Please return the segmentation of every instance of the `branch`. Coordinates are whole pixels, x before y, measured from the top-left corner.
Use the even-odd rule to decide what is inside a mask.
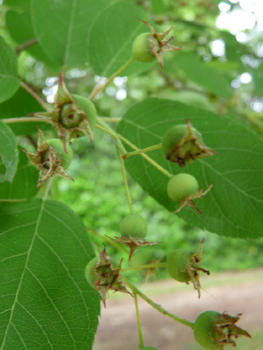
[[[18,46],[14,48],[15,51],[17,55],[23,50],[37,43],[38,42],[37,38],[34,38],[30,40],[26,42],[25,42]]]

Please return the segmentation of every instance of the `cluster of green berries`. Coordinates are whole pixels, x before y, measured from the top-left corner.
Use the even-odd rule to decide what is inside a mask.
[[[192,127],[189,121],[187,120],[185,125],[177,125],[168,130],[164,136],[162,142],[162,146],[165,158],[170,161],[177,163],[180,167],[184,167],[186,163],[192,164],[195,159],[212,156],[210,155],[217,153],[204,145],[202,137],[199,131]],[[195,177],[186,173],[181,173],[172,177],[168,182],[167,191],[169,198],[180,205],[175,212],[179,211],[185,206],[191,206],[201,214],[203,213],[195,206],[194,199],[201,198],[209,191],[212,186],[212,184],[203,192],[202,188],[199,190],[199,185]]]
[[[65,170],[69,167],[73,157],[73,153],[68,141],[72,138],[77,138],[81,136],[88,135],[91,141],[93,140],[92,130],[94,129],[97,116],[96,109],[93,103],[88,99],[78,95],[70,95],[64,84],[62,77],[60,75],[59,80],[58,89],[55,98],[55,104],[54,109],[50,112],[30,114],[44,118],[49,119],[49,121],[58,132],[58,139],[50,139],[46,141],[42,132],[39,128],[38,148],[35,154],[25,151],[31,163],[37,166],[40,172],[37,187],[38,187],[49,178],[55,175],[65,177],[71,180],[73,180],[67,173]]]

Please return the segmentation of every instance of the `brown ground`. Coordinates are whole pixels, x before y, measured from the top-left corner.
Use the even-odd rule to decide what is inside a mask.
[[[238,325],[251,333],[263,331],[263,268],[244,272],[221,273],[210,277],[204,276],[201,280],[203,289],[201,299],[197,299],[197,294],[192,285],[187,286],[176,282],[172,280],[149,283],[139,287],[147,296],[170,312],[182,318],[192,321],[202,312],[208,310],[215,310],[220,312],[227,311],[230,315],[243,314]],[[107,300],[107,308],[101,310],[100,325],[95,340],[93,350],[138,350],[138,338],[136,316],[133,298],[128,295],[119,294],[119,298],[112,296]],[[191,329],[158,312],[143,300],[138,297],[143,336],[145,346],[153,346],[161,350],[183,350],[196,348],[188,344],[194,341],[193,334]],[[261,348],[253,346],[253,337],[248,343],[248,350]],[[236,343],[242,343],[241,338]]]

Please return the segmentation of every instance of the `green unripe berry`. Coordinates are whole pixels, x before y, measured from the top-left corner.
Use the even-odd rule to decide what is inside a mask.
[[[94,128],[96,123],[97,113],[96,109],[92,101],[89,100],[89,99],[82,96],[77,95],[73,94],[72,96],[77,106],[81,108],[87,117],[88,122],[91,129],[92,131]]]
[[[48,145],[52,147],[54,155],[60,162],[60,167],[61,165],[64,169],[68,168],[72,160],[73,156],[73,152],[70,146],[68,144],[67,151],[69,153],[65,153],[63,144],[62,143],[60,139],[50,139],[46,141]],[[49,149],[43,153],[42,159],[42,163],[46,163],[45,164],[44,166],[48,169],[50,168],[50,164],[49,155],[50,149]]]
[[[191,198],[191,196],[194,196],[197,192],[198,194],[199,187],[198,183],[194,176],[185,173],[181,173],[174,176],[169,180],[167,188],[168,196],[175,202],[179,203],[186,198]]]
[[[164,136],[162,141],[162,145],[164,153],[165,158],[166,158],[173,153],[174,149],[182,145],[182,140],[188,132],[189,127],[186,125],[176,125],[167,131],[167,132]],[[187,140],[186,141],[181,149],[182,150],[178,149],[177,154],[178,156],[183,158],[188,155],[189,152],[193,155],[201,153],[200,152],[199,148],[195,145],[196,140],[200,144],[203,144],[202,135],[196,129],[192,127],[191,130],[196,138],[195,140],[191,139]]]
[[[96,257],[89,261],[90,262],[86,265],[85,272],[85,276],[89,284],[94,288],[95,285],[99,278],[99,276],[94,273],[94,269],[96,265],[98,262],[98,257]]]
[[[217,320],[218,319],[219,319],[221,315],[219,312],[213,311],[206,311],[198,316],[195,322],[194,327],[194,336],[196,341],[205,349],[209,350],[213,350],[222,349],[222,347],[218,342],[215,325]]]
[[[152,42],[148,39],[150,39],[151,35],[150,33],[143,33],[139,35],[138,35],[134,41],[132,49],[133,54],[134,58],[141,62],[150,62],[154,61],[156,57],[155,56],[152,52]]]
[[[168,272],[171,277],[180,282],[187,282],[191,281],[191,276],[189,275],[188,268],[190,265],[190,258],[192,254],[192,253],[184,249],[178,249],[174,251],[168,256],[166,267]]]
[[[142,348],[139,349],[142,350],[159,350],[157,348],[149,346]]]
[[[142,239],[146,236],[147,232],[147,223],[145,219],[140,215],[136,214],[132,214],[127,216],[121,221],[120,226],[121,237],[134,238],[138,238]]]
[[[73,128],[78,127],[82,120],[82,115],[79,113],[78,112],[74,104],[72,103],[65,103],[61,108],[59,115],[59,122],[64,128],[69,129]]]
[[[250,334],[245,330],[237,326],[236,325],[242,314],[238,314],[237,316],[231,316],[224,312],[221,314],[218,312],[209,310],[202,313],[198,316],[194,324],[194,335],[195,339],[204,349],[211,350],[216,350],[223,349],[225,345],[229,344],[236,348],[236,344],[235,340],[240,336],[245,336],[251,338]]]

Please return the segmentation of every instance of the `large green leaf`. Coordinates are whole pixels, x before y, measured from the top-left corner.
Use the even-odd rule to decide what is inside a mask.
[[[132,44],[137,35],[143,32],[149,32],[148,28],[140,19],[148,21],[147,15],[134,5],[128,2],[120,1],[103,11],[97,18],[91,30],[89,40],[89,61],[93,70],[97,75],[108,77],[120,69],[132,56]],[[141,63],[135,60],[131,65],[122,72],[121,75],[128,75],[132,73],[143,71],[148,69],[155,63]]]
[[[35,33],[43,49],[50,58],[62,66],[67,65],[77,65],[85,63],[87,58],[87,39],[92,24],[98,13],[110,3],[106,0],[69,0],[65,1],[55,0],[42,0],[40,9],[38,0],[32,0],[32,17],[33,25],[35,29]]]
[[[0,37],[0,50],[1,54],[0,61],[0,103],[10,98],[16,91],[20,85],[20,81],[17,76],[18,73],[17,60],[15,53],[12,48],[8,45],[6,43],[2,37]]]
[[[25,153],[20,149],[19,156],[19,160],[16,173],[11,183],[7,182],[7,181],[0,185],[0,201],[10,201],[27,199],[32,197],[36,195],[37,191],[37,186],[39,171],[36,166],[33,166],[29,161]]]
[[[0,121],[0,141],[1,139],[0,146],[0,183],[7,181],[11,182],[16,172],[18,157],[17,147],[16,140],[15,136],[9,127],[5,123]]]
[[[9,32],[14,40],[15,40],[17,44],[22,44],[26,42],[35,38],[35,35],[32,23],[31,16],[31,10],[30,1],[24,1],[23,2],[19,1],[16,5],[23,7],[18,10],[19,11],[13,10],[8,11],[6,15],[6,28]],[[50,67],[56,71],[58,70],[58,65],[49,58],[38,43],[34,44],[26,49],[29,53],[40,61],[42,61]]]
[[[59,202],[47,200],[36,199],[31,201],[19,203],[1,204],[1,225],[0,229],[1,241],[0,260],[1,264],[0,273],[1,285],[0,312],[0,342],[2,350],[13,349],[48,349],[60,350],[65,349],[91,349],[98,322],[99,306],[99,295],[90,287],[85,278],[84,272],[85,266],[94,255],[87,231],[82,222],[71,209]]]
[[[4,103],[0,104],[0,120],[6,118],[11,118],[24,117],[31,113],[40,112],[44,111],[41,105],[26,91],[20,87],[13,97]],[[43,130],[51,129],[51,125],[49,123],[37,122],[22,122],[18,123],[10,123],[9,126],[16,135],[26,135],[38,132],[37,131],[36,125],[40,127]]]
[[[214,186],[203,198],[195,201],[198,208],[203,211],[203,215],[198,214],[193,208],[185,207],[177,214],[188,222],[199,227],[221,235],[245,238],[254,238],[263,236],[263,170],[262,166],[263,152],[263,143],[261,139],[244,125],[233,117],[222,116],[206,110],[191,107],[182,103],[165,100],[153,99],[148,99],[130,108],[117,127],[118,132],[139,148],[144,148],[162,142],[163,134],[173,125],[185,123],[187,117],[194,127],[198,129],[202,134],[206,145],[218,152],[219,156],[214,156],[200,159],[182,169],[176,164],[165,160],[161,149],[147,153],[152,159],[172,174],[184,172],[192,174],[197,178],[199,185],[205,189],[213,182]],[[168,178],[145,160],[140,154],[127,159],[125,164],[133,179],[139,183],[143,189],[169,210],[174,211],[178,206],[169,199],[166,191]]]
[[[206,91],[223,97],[227,99],[231,97],[233,93],[233,89],[231,87],[231,79],[229,79],[219,71],[212,67],[199,60],[194,54],[181,51],[176,54],[174,52],[174,62],[179,69],[183,71],[183,72],[187,78],[203,88]]]

